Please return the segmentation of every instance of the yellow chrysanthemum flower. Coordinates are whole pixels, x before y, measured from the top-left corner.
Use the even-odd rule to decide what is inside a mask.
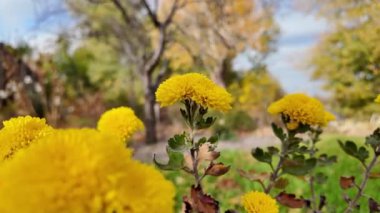
[[[248,213],[277,213],[279,212],[279,208],[274,199],[268,195],[262,192],[252,191],[251,191],[242,196],[242,202],[245,209]]]
[[[268,112],[272,114],[277,114],[282,113],[290,118],[290,122],[286,124],[289,129],[296,129],[300,123],[304,124],[325,126],[329,122],[336,119],[334,115],[326,111],[323,105],[320,101],[316,99],[303,94],[290,94],[275,102],[271,104],[268,108]]]
[[[108,135],[95,130],[87,129],[80,130],[57,130],[51,135],[43,138],[29,148],[18,152],[11,161],[6,161],[0,168],[0,212],[10,212],[25,213],[37,210],[39,212],[63,212],[90,213],[115,212],[120,213],[173,212],[175,190],[173,184],[165,179],[161,173],[152,166],[143,164],[131,158],[131,151],[124,146],[117,137]]]
[[[114,108],[105,112],[101,117],[98,122],[97,127],[99,131],[108,133],[116,135],[120,137],[125,141],[129,139],[133,134],[140,130],[144,128],[143,122],[137,117],[132,109],[128,107],[117,107],[119,108]]]
[[[379,94],[375,100],[376,103],[380,103],[380,96]]]
[[[228,111],[231,107],[232,98],[230,94],[223,88],[217,85],[205,76],[201,74],[197,73],[191,73],[187,74],[174,76],[163,82],[159,87],[156,92],[156,98],[162,107],[168,106],[184,100],[189,99],[206,108],[210,108],[221,111]]]
[[[38,139],[47,135],[52,132],[53,128],[46,124],[46,120],[29,116],[20,116],[3,122],[3,127],[0,131],[0,161],[10,158],[13,154],[19,150],[29,146],[32,143]]]

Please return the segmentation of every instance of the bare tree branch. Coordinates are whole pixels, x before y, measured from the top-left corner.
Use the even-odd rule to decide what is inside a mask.
[[[173,18],[175,14],[175,13],[179,7],[178,2],[178,0],[175,0],[172,6],[168,16],[167,17],[163,24],[164,25],[166,26],[167,25],[171,23]]]
[[[146,0],[142,0],[142,2],[147,11],[150,18],[155,27],[158,28],[162,25],[161,24],[158,19],[157,16],[157,15],[150,7]]]
[[[128,15],[126,10],[120,2],[119,0],[112,0],[113,3],[120,12],[124,21],[126,24],[131,23],[131,21]]]

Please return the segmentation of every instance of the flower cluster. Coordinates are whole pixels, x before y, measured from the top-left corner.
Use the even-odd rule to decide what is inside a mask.
[[[375,100],[376,103],[380,103],[380,96],[379,94]]]
[[[52,132],[53,128],[46,124],[45,119],[36,118],[29,116],[20,116],[3,122],[3,127],[0,131],[0,161],[7,159],[13,156],[13,154],[19,150],[29,146],[30,144],[35,142],[36,140],[45,136]]]
[[[291,94],[285,96],[281,99],[271,104],[268,109],[268,112],[272,114],[277,114],[281,113],[289,118],[289,121],[286,126],[290,129],[295,129],[301,124],[324,126],[329,122],[335,119],[334,115],[326,111],[323,105],[320,101],[316,99],[303,94]]]
[[[0,169],[1,188],[0,193],[0,212],[28,212],[32,209],[38,209],[44,212],[152,212],[172,212],[174,192],[173,184],[164,179],[163,175],[151,166],[144,165],[131,159],[131,151],[125,148],[118,138],[89,129],[77,129],[75,130],[57,130],[49,136],[40,139],[38,143],[18,153],[12,160],[5,163]],[[32,196],[24,196],[27,194]]]
[[[144,128],[142,121],[137,117],[132,109],[128,107],[119,107],[110,110],[104,113],[101,117],[98,122],[97,127],[99,131],[108,133],[113,134],[119,136],[122,140],[126,141],[135,133],[140,130]]]
[[[231,107],[232,98],[230,94],[223,88],[217,85],[205,76],[201,74],[197,73],[188,73],[190,74],[178,75],[170,78],[162,83],[157,90],[156,94],[156,98],[159,103],[163,107],[175,104],[177,102],[188,100],[191,100],[195,102],[205,108],[210,108],[221,111],[228,111]]]
[[[251,191],[242,196],[242,203],[245,209],[248,213],[277,213],[279,212],[279,208],[274,199],[268,195],[264,193],[255,191]]]

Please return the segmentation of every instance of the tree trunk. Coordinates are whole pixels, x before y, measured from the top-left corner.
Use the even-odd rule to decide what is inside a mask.
[[[224,60],[221,60],[217,66],[216,66],[211,74],[211,76],[212,80],[222,87],[226,87],[226,84],[224,80],[224,77],[226,73],[227,69],[227,59],[222,59]]]
[[[146,136],[145,140],[147,144],[152,144],[157,142],[156,122],[155,101],[155,93],[154,88],[151,77],[148,73],[144,73],[143,80],[145,92],[144,99],[144,116],[145,130]]]

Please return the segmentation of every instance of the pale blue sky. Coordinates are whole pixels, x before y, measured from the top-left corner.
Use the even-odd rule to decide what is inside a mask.
[[[318,19],[312,14],[307,15],[296,11],[281,12],[276,15],[276,19],[281,29],[281,34],[278,41],[277,51],[269,56],[267,60],[268,67],[270,71],[278,80],[284,88],[286,92],[302,92],[314,95],[325,95],[321,88],[321,82],[314,82],[310,80],[310,74],[304,66],[309,54],[308,50],[314,46],[323,32],[327,30],[328,25],[325,21]],[[38,6],[31,0],[0,0],[0,41],[3,41],[15,44],[21,41],[26,41],[34,47],[41,51],[49,51],[53,46],[54,40],[58,31],[67,26],[69,21],[67,15],[62,15],[58,18],[42,23],[37,23],[38,16],[37,15]],[[244,55],[235,61],[236,68],[246,68],[249,63]],[[48,2],[49,0],[43,1]]]

